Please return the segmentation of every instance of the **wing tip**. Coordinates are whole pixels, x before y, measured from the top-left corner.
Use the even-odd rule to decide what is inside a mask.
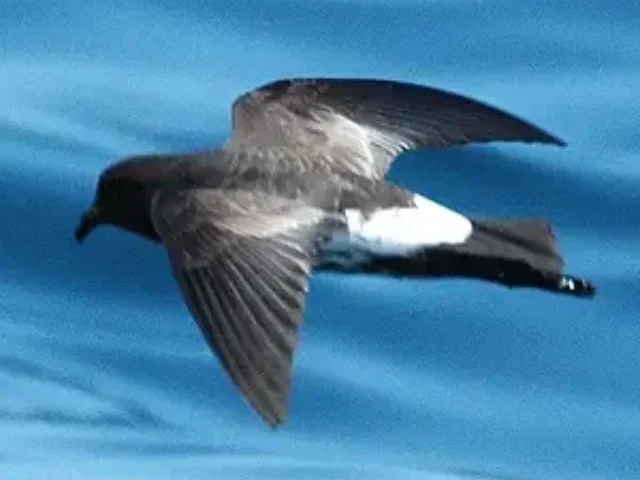
[[[555,136],[545,132],[541,139],[535,141],[545,144],[556,146],[562,148],[569,146],[567,142],[561,138]]]
[[[264,423],[273,431],[275,431],[285,423],[287,416],[285,411],[278,412],[258,412]]]
[[[522,133],[518,135],[514,135],[510,138],[494,138],[487,140],[490,142],[498,142],[517,143],[517,142],[529,144],[536,144],[547,145],[562,148],[569,146],[567,142],[561,138],[553,135],[537,127],[534,127],[533,131]]]

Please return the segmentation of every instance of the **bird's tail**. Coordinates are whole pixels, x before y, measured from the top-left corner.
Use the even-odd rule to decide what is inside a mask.
[[[595,293],[595,287],[587,280],[563,274],[563,261],[558,249],[556,240],[547,221],[536,219],[473,219],[473,233],[464,244],[440,246],[423,250],[410,257],[400,258],[377,258],[361,268],[365,271],[392,274],[404,276],[461,277],[476,278],[495,282],[510,287],[532,287],[582,297],[592,297]]]

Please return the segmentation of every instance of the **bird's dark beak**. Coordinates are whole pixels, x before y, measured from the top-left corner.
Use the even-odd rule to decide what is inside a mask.
[[[95,205],[88,210],[83,214],[75,230],[75,237],[78,243],[80,243],[91,233],[93,229],[101,223],[101,210],[99,206]]]

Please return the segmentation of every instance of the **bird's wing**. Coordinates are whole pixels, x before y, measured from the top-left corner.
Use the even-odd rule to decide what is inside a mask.
[[[322,168],[336,173],[345,172],[377,179],[383,178],[400,151],[423,147],[463,145],[474,142],[509,141],[532,142],[565,145],[563,141],[532,124],[491,106],[457,94],[414,84],[385,80],[363,79],[294,79],[274,81],[242,95],[234,102],[232,111],[233,133],[226,147],[229,150],[258,152],[278,168],[280,162],[308,162],[307,168]]]
[[[310,271],[317,248],[340,224],[321,210],[303,203],[259,193],[202,189],[157,193],[153,200],[152,222],[168,251],[174,274],[186,303],[210,346],[236,385],[251,405],[266,422],[274,427],[284,420],[291,380],[292,359],[302,318]]]

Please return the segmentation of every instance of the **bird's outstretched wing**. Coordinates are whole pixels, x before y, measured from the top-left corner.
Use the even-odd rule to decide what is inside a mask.
[[[276,168],[282,168],[281,163],[296,162],[310,169],[322,168],[337,173],[343,172],[379,179],[384,176],[399,153],[405,150],[423,147],[463,145],[474,142],[508,141],[531,142],[565,145],[563,141],[534,125],[511,114],[475,100],[450,92],[409,83],[370,79],[328,78],[308,79],[294,78],[268,83],[239,97],[232,105],[233,131],[227,150],[258,152]]]
[[[285,419],[291,380],[292,361],[302,317],[309,276],[315,254],[323,239],[342,226],[338,220],[330,218],[321,210],[303,203],[254,192],[203,189],[158,193],[153,200],[152,215],[154,226],[168,250],[174,273],[186,303],[210,346],[236,385],[251,405],[266,422],[274,427]]]

